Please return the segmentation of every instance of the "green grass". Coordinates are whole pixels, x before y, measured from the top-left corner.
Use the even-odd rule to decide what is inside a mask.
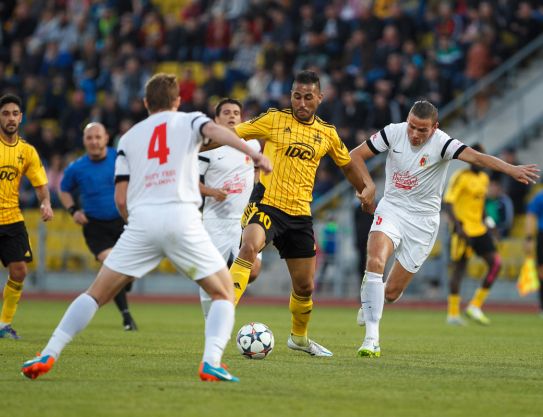
[[[67,347],[52,372],[33,382],[19,375],[19,366],[42,348],[67,307],[67,302],[22,301],[14,326],[24,338],[18,341],[0,340],[0,391],[3,415],[11,417],[86,416],[214,416],[295,417],[346,416],[464,416],[541,416],[543,384],[543,321],[535,315],[493,313],[493,325],[485,328],[473,324],[465,328],[452,328],[444,324],[445,312],[385,310],[381,333],[382,357],[378,359],[358,358],[356,352],[363,334],[355,323],[356,309],[315,307],[311,324],[311,336],[334,352],[333,358],[315,358],[286,349],[286,340],[290,326],[288,307],[263,307],[242,305],[238,308],[235,330],[250,321],[263,321],[275,332],[276,346],[270,357],[260,361],[247,360],[239,355],[234,342],[229,344],[223,360],[242,381],[238,384],[200,382],[196,374],[203,346],[203,322],[198,305],[134,304],[132,309],[140,330],[132,333],[122,331],[120,317],[113,306],[108,306],[98,313],[90,326]]]

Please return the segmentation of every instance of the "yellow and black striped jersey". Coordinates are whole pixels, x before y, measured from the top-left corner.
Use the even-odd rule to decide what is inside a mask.
[[[348,150],[339,137],[334,126],[327,123],[315,116],[311,122],[301,122],[294,117],[291,109],[269,109],[268,111],[253,119],[235,126],[235,132],[244,139],[261,139],[265,141],[264,153],[271,161],[274,170],[268,175],[260,175],[260,183],[264,190],[263,196],[260,203],[272,206],[292,215],[311,215],[310,206],[315,179],[316,171],[322,157],[328,154],[340,168],[351,161]]]
[[[462,224],[464,231],[468,237],[475,237],[483,235],[487,230],[483,217],[485,201],[489,183],[489,176],[484,172],[475,172],[469,169],[455,171],[449,182],[443,201],[452,205],[454,215]]]
[[[45,185],[48,183],[46,173],[35,148],[20,137],[19,136],[13,144],[6,143],[0,136],[0,225],[5,225],[19,222],[24,220],[19,206],[19,189],[22,176],[25,175],[34,187]]]

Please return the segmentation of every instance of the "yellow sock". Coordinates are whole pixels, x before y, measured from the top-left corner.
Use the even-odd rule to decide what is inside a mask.
[[[234,285],[235,301],[236,307],[247,287],[252,266],[252,263],[249,262],[240,258],[236,258],[232,264],[230,268],[230,273],[231,273]]]
[[[15,281],[8,277],[8,279],[5,285],[3,292],[3,304],[1,313],[0,318],[0,322],[4,324],[11,324],[14,316],[17,309],[18,302],[21,296],[23,288],[23,284]]]
[[[489,293],[489,289],[482,288],[478,288],[480,289],[477,289],[471,301],[470,300],[470,305],[472,305],[476,307],[481,308],[485,301]]]
[[[299,296],[292,292],[290,296],[289,309],[292,315],[292,325],[291,332],[294,342],[300,345],[308,345],[307,336],[307,331],[309,320],[310,320],[313,303],[311,296],[303,297],[304,296]]]
[[[455,317],[459,316],[460,314],[460,296],[457,294],[452,294],[448,296],[448,316]]]

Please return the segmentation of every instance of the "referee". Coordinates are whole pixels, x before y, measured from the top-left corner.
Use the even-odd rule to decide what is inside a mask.
[[[85,240],[87,245],[98,261],[103,262],[122,233],[124,228],[124,223],[114,203],[114,173],[116,154],[115,150],[107,146],[109,138],[104,126],[99,123],[90,123],[84,128],[83,143],[87,153],[70,164],[66,169],[61,184],[60,198],[63,205],[70,213],[76,223],[82,226]],[[137,330],[137,327],[129,311],[126,293],[132,288],[130,283],[118,293],[114,300],[123,317],[123,324],[125,331]],[[76,202],[76,195],[81,196],[82,208]]]

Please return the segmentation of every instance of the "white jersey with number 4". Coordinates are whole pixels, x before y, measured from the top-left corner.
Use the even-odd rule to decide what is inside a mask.
[[[118,153],[115,170],[115,176],[117,180],[128,179],[127,205],[129,213],[139,206],[157,205],[171,203],[191,203],[197,206],[202,202],[199,190],[198,150],[203,139],[201,129],[210,119],[201,112],[188,113],[169,111],[165,111],[151,115],[143,121],[137,124],[121,137],[118,147]]]
[[[370,149],[376,154],[388,150],[386,165],[386,182],[384,196],[384,200],[396,207],[420,215],[432,215],[440,212],[442,195],[444,189],[447,171],[450,161],[457,158],[466,145],[456,139],[451,138],[441,130],[437,129],[431,138],[424,144],[420,146],[412,146],[409,141],[407,133],[407,122],[395,124],[390,124],[372,136],[367,142]]]

